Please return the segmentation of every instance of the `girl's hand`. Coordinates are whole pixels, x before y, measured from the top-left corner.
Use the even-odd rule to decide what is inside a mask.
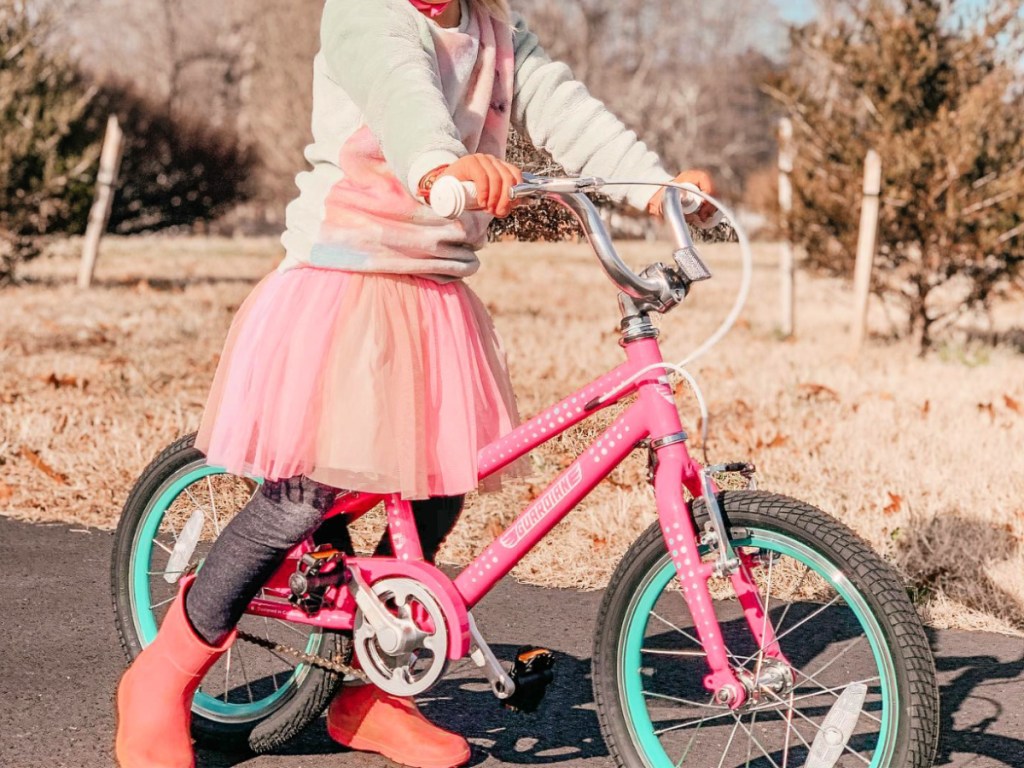
[[[712,178],[707,172],[700,170],[689,170],[681,173],[674,179],[675,183],[680,184],[687,183],[692,184],[702,191],[713,196],[717,195],[716,187]],[[709,203],[704,202],[696,213],[687,216],[687,220],[691,222],[698,220],[702,223],[707,221],[718,210]],[[648,204],[648,212],[655,216],[662,217],[664,195],[666,190],[662,188],[655,195]]]
[[[450,175],[462,181],[474,182],[477,190],[479,208],[501,218],[508,217],[514,204],[509,196],[511,188],[523,181],[522,172],[519,168],[494,156],[485,154],[474,154],[463,157],[448,167],[441,175]]]

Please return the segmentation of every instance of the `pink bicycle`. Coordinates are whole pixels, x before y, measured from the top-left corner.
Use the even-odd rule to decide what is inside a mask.
[[[796,500],[752,489],[720,491],[712,477],[731,472],[752,482],[753,466],[742,463],[703,467],[690,456],[668,374],[679,367],[664,362],[650,314],[678,307],[694,283],[711,277],[690,239],[683,211],[697,208],[696,190],[668,189],[664,209],[679,243],[672,260],[635,273],[621,261],[588,194],[602,186],[600,179],[530,179],[514,191],[516,197],[555,199],[577,215],[605,271],[620,290],[622,365],[533,418],[479,454],[480,477],[487,477],[606,407],[632,399],[607,429],[454,579],[424,561],[409,505],[398,498],[351,493],[341,496],[320,529],[290,555],[242,619],[240,642],[213,667],[193,701],[195,736],[213,748],[275,749],[316,719],[345,678],[358,678],[399,695],[419,695],[438,682],[451,662],[468,657],[482,671],[497,698],[513,709],[534,710],[553,679],[552,653],[529,648],[505,664],[496,658],[473,619],[473,608],[577,503],[635,449],[646,451],[659,520],[630,547],[605,593],[595,634],[592,667],[594,698],[606,746],[621,766],[635,767],[724,766],[923,768],[932,764],[938,732],[938,699],[933,660],[918,616],[897,574],[854,533],[821,511]],[[164,450],[137,480],[119,522],[112,566],[112,589],[121,641],[130,660],[150,642],[182,576],[200,566],[205,552],[228,518],[250,498],[259,479],[232,476],[206,463],[188,435]],[[357,557],[337,540],[338,519],[353,521],[383,503],[395,557]],[[435,205],[456,216],[464,208],[464,189],[438,195]]]

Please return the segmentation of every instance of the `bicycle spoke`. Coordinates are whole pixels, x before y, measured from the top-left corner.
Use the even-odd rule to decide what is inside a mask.
[[[655,735],[661,735],[695,725],[699,726],[706,722],[729,716],[734,711],[727,707],[721,707],[725,711],[721,713],[691,720],[654,731]],[[778,712],[785,704],[784,700],[782,703],[762,704],[752,708],[745,710],[744,714],[752,714]],[[793,697],[794,702],[815,698],[830,694],[834,695],[831,690],[824,689],[815,692]],[[715,708],[711,705],[698,705],[704,708]],[[867,681],[852,681],[849,685]]]
[[[781,615],[775,624],[775,628],[777,632],[782,630],[783,625],[790,609],[795,603],[791,601],[787,603]],[[791,589],[791,593],[795,595],[799,594],[800,590],[803,586],[808,576],[812,571],[805,567],[802,576],[795,586]]]
[[[745,768],[749,768],[751,759],[753,754],[753,741],[748,737],[748,746],[747,755],[745,763]],[[756,710],[751,717],[751,731],[756,730],[756,724],[757,714]]]
[[[650,614],[666,625],[682,635],[698,646],[702,646],[701,641],[691,634],[664,618],[653,609]],[[738,657],[725,647],[726,654],[736,662],[739,663]]]
[[[177,597],[177,594],[175,594],[170,597],[164,600],[157,603],[151,605],[151,609],[154,609],[170,603],[174,601]]]
[[[710,709],[728,709],[728,707],[720,705],[702,704],[702,703],[686,699],[676,697],[644,690],[643,695],[658,699],[670,701],[683,704],[694,707]]]
[[[233,649],[229,648],[226,655],[225,678],[225,688],[223,694],[223,700],[225,704],[228,703],[228,696],[230,688],[229,682],[231,666],[232,653]]]
[[[800,670],[793,668],[795,673],[807,679],[819,687],[823,693],[827,693],[838,699],[840,694],[834,692],[838,690],[842,690],[851,685],[859,683],[868,684],[874,682],[880,682],[881,678],[878,676],[862,680],[848,682],[843,685],[830,689],[825,686],[808,674]],[[862,714],[880,724],[881,720],[862,708]]]
[[[186,494],[192,502],[196,509],[200,511],[201,513],[204,512],[204,508],[202,504],[198,502],[198,501],[188,486],[184,490]],[[208,482],[210,477],[207,477]]]
[[[273,619],[274,621],[296,634],[300,636],[305,637],[308,639],[308,635],[297,629],[289,623],[279,619]]]
[[[266,617],[262,617],[264,622],[265,627],[264,629],[265,639],[269,642],[271,642],[270,638],[269,621]],[[277,674],[272,674],[271,678],[274,685],[275,692],[279,691],[279,685],[277,681]],[[263,589],[261,589],[261,597],[265,593]],[[272,650],[271,653],[275,653]]]
[[[703,723],[703,721],[696,726],[685,750],[679,761],[676,763],[675,768],[679,768],[688,756],[695,742]]]
[[[152,576],[163,576],[171,574],[183,574],[187,572],[187,569],[183,569],[179,570],[155,571],[147,571],[147,575]]]
[[[695,719],[679,724],[667,727],[659,730],[655,730],[654,734],[658,736],[674,731],[684,729],[694,725],[700,726],[707,722],[727,717],[735,713],[730,709],[722,713]]]
[[[859,637],[855,638],[841,651],[831,660],[818,669],[812,674],[805,673],[805,676],[813,678],[819,675],[841,658],[860,642],[866,639],[864,635]]]
[[[239,664],[243,677],[243,679],[247,692],[250,704],[254,702],[254,699],[249,678],[244,662],[244,656],[240,647],[239,648],[238,656]]]
[[[655,655],[661,655],[677,657],[698,657],[703,658],[707,656],[706,652],[702,651],[673,650],[663,649],[654,649],[642,648],[640,652]]]
[[[733,742],[740,723],[739,717],[737,718],[731,731],[720,760],[718,764],[718,768],[723,768],[725,761]]]
[[[763,665],[765,650],[763,646],[763,639],[769,623],[769,615],[773,572],[775,557],[769,557],[769,563],[767,581],[765,592],[765,601],[762,607],[763,613],[763,618],[761,632],[762,641],[759,643],[760,647],[757,653],[758,659],[754,674],[755,686],[760,679],[761,670]]]
[[[173,550],[165,545],[156,538],[153,538],[152,542],[167,553],[169,555],[173,554]]]
[[[777,636],[776,641],[777,642],[797,629],[829,608],[841,599],[841,595],[837,594],[834,598],[827,603],[821,606],[810,614],[782,633]]]
[[[792,692],[789,696],[789,704],[785,719],[786,725],[786,729],[783,747],[783,764],[782,768],[788,768],[790,740],[790,735],[794,730],[792,722],[793,700]],[[798,735],[803,742],[802,736]]]
[[[776,768],[781,768],[772,758],[770,754],[755,736],[752,731],[745,726],[742,722],[742,718],[734,712],[731,712],[736,721],[745,732],[750,740],[756,745],[767,760]]]

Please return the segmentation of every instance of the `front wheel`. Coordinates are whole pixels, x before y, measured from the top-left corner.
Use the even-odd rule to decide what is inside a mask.
[[[749,556],[755,581],[789,667],[761,655],[727,578],[715,577],[708,583],[734,671],[753,693],[747,703],[735,711],[714,701],[702,683],[708,667],[659,526],[656,522],[629,550],[613,577],[602,604],[593,657],[594,694],[603,735],[618,764],[630,768],[678,768],[688,766],[809,767],[930,768],[938,736],[938,693],[933,660],[921,622],[896,573],[854,533],[816,508],[782,496],[752,491],[729,491],[719,497],[734,549]],[[699,530],[708,517],[701,499],[693,505]],[[701,556],[712,560],[716,553],[704,547]]]

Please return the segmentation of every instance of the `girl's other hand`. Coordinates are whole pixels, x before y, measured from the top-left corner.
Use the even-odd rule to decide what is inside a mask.
[[[450,175],[462,181],[473,182],[477,190],[479,208],[501,218],[508,217],[514,204],[509,195],[511,188],[523,182],[522,172],[519,168],[494,156],[485,154],[474,154],[463,157],[449,166],[441,175]]]
[[[717,195],[716,185],[709,173],[701,170],[689,170],[681,173],[674,179],[674,183],[681,184],[688,183],[713,196]],[[712,217],[717,209],[709,203],[704,202],[696,213],[687,216],[687,220],[692,222],[696,219],[703,223]],[[655,195],[648,204],[648,212],[655,216],[662,216],[665,188],[661,188]]]

